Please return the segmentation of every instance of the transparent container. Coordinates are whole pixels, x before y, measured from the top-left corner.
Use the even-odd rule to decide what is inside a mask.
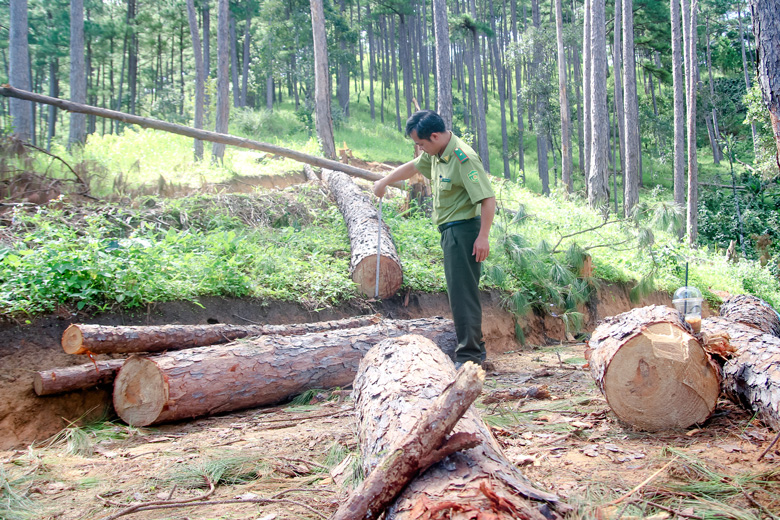
[[[703,297],[701,291],[695,287],[691,286],[684,286],[675,291],[672,302],[676,309],[683,314],[685,320],[692,328],[695,333],[699,333],[701,329],[701,321]]]

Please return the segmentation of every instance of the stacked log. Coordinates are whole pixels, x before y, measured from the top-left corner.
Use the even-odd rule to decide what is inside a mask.
[[[769,334],[780,338],[780,317],[776,311],[767,303],[763,300],[752,295],[744,294],[730,297],[721,304],[719,311],[719,316],[737,322],[750,326],[764,333]]]
[[[62,338],[63,351],[70,354],[97,354],[158,352],[221,344],[241,338],[271,334],[280,335],[296,335],[333,330],[362,327],[379,322],[379,317],[375,315],[353,317],[340,320],[288,325],[237,325],[229,324],[195,325],[131,326],[110,326],[83,324],[72,324],[65,331]]]
[[[344,386],[352,383],[360,361],[369,348],[386,338],[412,333],[427,337],[452,356],[456,342],[451,320],[439,318],[412,320],[389,320],[365,327],[292,336],[270,335],[239,340],[223,346],[198,347],[144,358],[136,356],[129,358],[120,370],[114,385],[113,402],[117,414],[130,425],[142,426],[279,403],[310,389]]]
[[[394,245],[390,231],[386,224],[381,222],[379,214],[367,195],[345,174],[328,170],[322,170],[322,177],[345,220],[347,226],[351,247],[350,273],[353,280],[359,287],[362,293],[370,297],[376,296],[377,278],[377,242],[381,243],[378,266],[379,273],[378,298],[389,298],[399,290],[403,281],[403,276],[400,259]]]
[[[651,306],[636,309],[602,320],[588,342],[590,371],[613,411],[622,421],[644,430],[654,431],[672,428],[682,428],[704,422],[714,411],[720,391],[719,368],[712,361],[679,312],[664,306]]]
[[[114,360],[97,361],[80,365],[36,372],[33,379],[33,388],[37,396],[45,396],[94,387],[103,384],[109,384],[113,382],[117,373],[126,360],[122,359],[112,359]]]
[[[722,317],[712,317],[702,320],[702,332],[709,334],[728,334],[730,344],[735,350],[735,354],[723,365],[723,390],[726,395],[749,410],[756,411],[763,422],[775,430],[780,431],[780,338],[774,335],[765,333],[753,326]]]
[[[385,512],[385,519],[402,520],[424,518],[490,518],[496,520],[523,518],[539,520],[558,516],[548,506],[561,507],[557,496],[535,488],[513,464],[508,461],[486,425],[472,406],[461,418],[454,430],[455,434],[472,434],[481,441],[476,447],[455,453],[435,464],[411,481]],[[359,440],[365,473],[370,474],[378,465],[385,466],[388,454],[395,453],[406,437],[456,377],[454,366],[432,342],[419,336],[408,335],[383,341],[370,350],[361,363],[354,384],[354,394],[358,423]],[[372,511],[372,515],[379,515],[383,511]]]

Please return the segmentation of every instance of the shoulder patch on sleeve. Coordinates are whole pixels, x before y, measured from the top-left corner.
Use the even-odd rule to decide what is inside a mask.
[[[479,176],[477,170],[472,170],[468,173],[468,177],[471,181],[475,183],[479,183]]]
[[[454,153],[457,158],[460,162],[460,163],[464,163],[469,160],[469,157],[459,148],[454,149]]]

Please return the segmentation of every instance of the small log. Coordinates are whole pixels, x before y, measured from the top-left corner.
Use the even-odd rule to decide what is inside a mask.
[[[376,519],[416,474],[455,452],[476,447],[482,441],[475,435],[462,432],[451,437],[444,448],[446,437],[481,392],[486,372],[474,363],[466,363],[458,372],[454,382],[446,388],[408,433],[386,456],[383,462],[377,465],[371,473],[340,507],[331,520]],[[385,341],[404,341],[408,338],[404,337]],[[421,337],[415,341],[427,341]],[[454,452],[453,446],[459,447]]]
[[[730,297],[723,302],[719,310],[719,316],[748,325],[764,333],[773,335],[780,338],[780,317],[776,311],[765,301],[752,295],[745,294]]]
[[[684,428],[705,421],[714,411],[720,391],[719,369],[711,360],[679,312],[668,307],[654,305],[636,309],[603,320],[590,338],[588,356],[591,373],[614,413],[624,422],[645,430],[654,431],[672,428]]]
[[[339,320],[311,323],[284,325],[233,325],[229,324],[197,325],[129,326],[110,326],[79,324],[72,324],[63,332],[62,345],[65,352],[71,354],[97,354],[120,353],[157,352],[183,349],[225,343],[240,338],[272,334],[277,335],[294,335],[367,326],[379,322],[379,316],[373,315],[353,317]]]
[[[731,399],[748,409],[758,413],[762,421],[776,431],[780,431],[780,338],[770,334],[764,333],[749,325],[721,317],[712,317],[702,320],[702,332],[710,334],[727,334],[735,353],[723,366],[723,391]]]
[[[33,379],[33,388],[37,396],[43,396],[90,388],[102,384],[109,384],[113,382],[117,373],[125,361],[124,359],[113,359],[80,365],[36,372]]]
[[[310,389],[346,386],[352,382],[360,360],[370,347],[384,339],[410,333],[420,334],[430,338],[451,355],[456,344],[452,321],[442,318],[412,320],[391,320],[365,327],[291,336],[270,335],[239,340],[224,346],[209,346],[177,351],[145,358],[133,356],[122,367],[115,381],[113,399],[117,415],[130,425],[141,426],[279,403]]]
[[[454,428],[454,436],[466,433],[476,436],[481,442],[476,447],[455,453],[430,467],[411,481],[385,512],[385,519],[406,520],[425,518],[489,518],[495,520],[522,518],[540,520],[545,517],[540,509],[555,517],[548,504],[563,508],[555,495],[536,489],[507,458],[474,408],[470,407]],[[365,474],[370,474],[386,460],[386,454],[395,452],[410,432],[428,412],[456,377],[454,366],[429,340],[412,335],[383,341],[369,352],[360,364],[353,391],[358,424],[358,434]],[[401,483],[387,481],[388,486]]]
[[[379,228],[379,214],[367,195],[344,173],[322,170],[323,179],[343,216],[347,226],[351,247],[350,273],[353,280],[364,294],[374,298],[376,291],[377,247]],[[389,227],[382,221],[381,228],[381,242],[379,268],[379,298],[389,298],[399,290],[403,281],[401,262],[393,242]]]

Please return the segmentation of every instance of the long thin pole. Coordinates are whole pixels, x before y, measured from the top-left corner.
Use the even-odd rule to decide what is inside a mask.
[[[94,115],[154,129],[165,131],[197,139],[261,151],[289,158],[304,163],[323,168],[340,171],[352,176],[372,181],[382,179],[383,175],[332,160],[261,142],[226,134],[203,130],[150,118],[143,117],[116,111],[68,101],[62,99],[17,89],[7,84],[0,86],[0,95],[41,103],[52,105],[67,111]],[[403,183],[393,183],[394,187],[403,188]]]

